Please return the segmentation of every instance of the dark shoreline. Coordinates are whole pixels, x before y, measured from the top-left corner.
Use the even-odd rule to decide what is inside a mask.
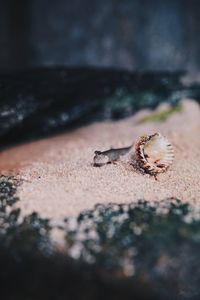
[[[197,85],[185,86],[181,83],[181,79],[185,74],[185,72],[132,72],[124,70],[103,69],[93,68],[63,68],[41,68],[7,74],[0,74],[0,136],[1,140],[0,147],[3,148],[13,144],[55,134],[56,133],[72,129],[97,120],[112,119],[119,119],[133,114],[139,110],[146,107],[153,108],[163,101],[175,104],[183,97],[189,97],[200,101],[200,87]]]

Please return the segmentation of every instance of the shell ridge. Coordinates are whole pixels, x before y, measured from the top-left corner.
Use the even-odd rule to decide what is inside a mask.
[[[139,168],[143,170],[143,171],[152,175],[156,175],[156,174],[165,172],[170,166],[172,164],[174,157],[174,151],[173,147],[169,141],[160,133],[156,133],[154,134],[145,136],[141,136],[135,144],[135,155]]]

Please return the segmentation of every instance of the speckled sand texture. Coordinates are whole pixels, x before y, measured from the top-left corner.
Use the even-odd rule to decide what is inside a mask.
[[[20,187],[18,194],[21,199],[18,204],[23,213],[39,212],[44,217],[50,217],[57,220],[67,216],[74,216],[84,209],[92,208],[96,203],[121,202],[128,202],[143,199],[151,201],[158,201],[167,197],[175,197],[196,205],[200,205],[200,108],[196,102],[189,100],[182,100],[182,112],[172,115],[166,122],[141,124],[137,123],[141,116],[148,114],[147,110],[127,119],[116,122],[103,122],[90,125],[69,133],[19,146],[1,153],[0,160],[0,169],[14,169],[24,181]],[[175,149],[175,162],[169,171],[158,176],[158,182],[154,178],[136,172],[124,161],[115,165],[107,165],[98,169],[92,166],[93,153],[96,149],[105,150],[111,147],[118,147],[127,146],[142,134],[151,134],[159,131],[170,140]]]

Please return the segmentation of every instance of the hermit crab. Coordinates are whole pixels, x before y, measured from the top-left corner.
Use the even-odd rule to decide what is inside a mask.
[[[102,152],[100,151],[95,151],[95,155],[93,159],[93,166],[101,166],[105,165],[109,163],[114,163],[120,160],[122,156],[126,154],[130,154],[130,159],[129,163],[144,173],[147,173],[154,176],[157,180],[157,174],[165,172],[169,168],[173,161],[174,157],[174,153],[173,148],[170,142],[163,136],[159,133],[154,133],[156,134],[142,136],[132,145],[128,147],[116,149],[111,148],[111,149]]]
[[[174,153],[173,148],[170,142],[163,136],[159,133],[154,133],[156,134],[142,136],[136,141],[135,146],[134,160],[137,167],[147,173],[156,177],[157,174],[165,172],[170,166],[172,164],[174,157]]]

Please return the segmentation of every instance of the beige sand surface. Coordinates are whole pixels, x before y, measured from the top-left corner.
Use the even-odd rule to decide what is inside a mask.
[[[121,202],[128,202],[143,199],[151,201],[158,201],[167,197],[176,197],[196,205],[200,205],[200,108],[196,102],[189,100],[182,100],[182,112],[172,115],[166,122],[138,124],[138,121],[142,115],[148,114],[148,111],[144,111],[132,117],[116,122],[99,122],[79,129],[69,133],[19,146],[2,152],[0,156],[0,169],[5,171],[12,170],[19,173],[19,177],[24,180],[18,191],[21,201],[17,203],[24,213],[38,212],[44,217],[49,217],[59,220],[66,216],[76,216],[81,210],[92,208],[96,203]],[[92,166],[93,153],[95,149],[102,150],[129,145],[139,136],[143,134],[151,134],[159,131],[171,141],[175,149],[175,162],[169,171],[158,176],[158,182],[152,177],[135,172],[125,161],[114,165],[107,165],[98,169]]]

